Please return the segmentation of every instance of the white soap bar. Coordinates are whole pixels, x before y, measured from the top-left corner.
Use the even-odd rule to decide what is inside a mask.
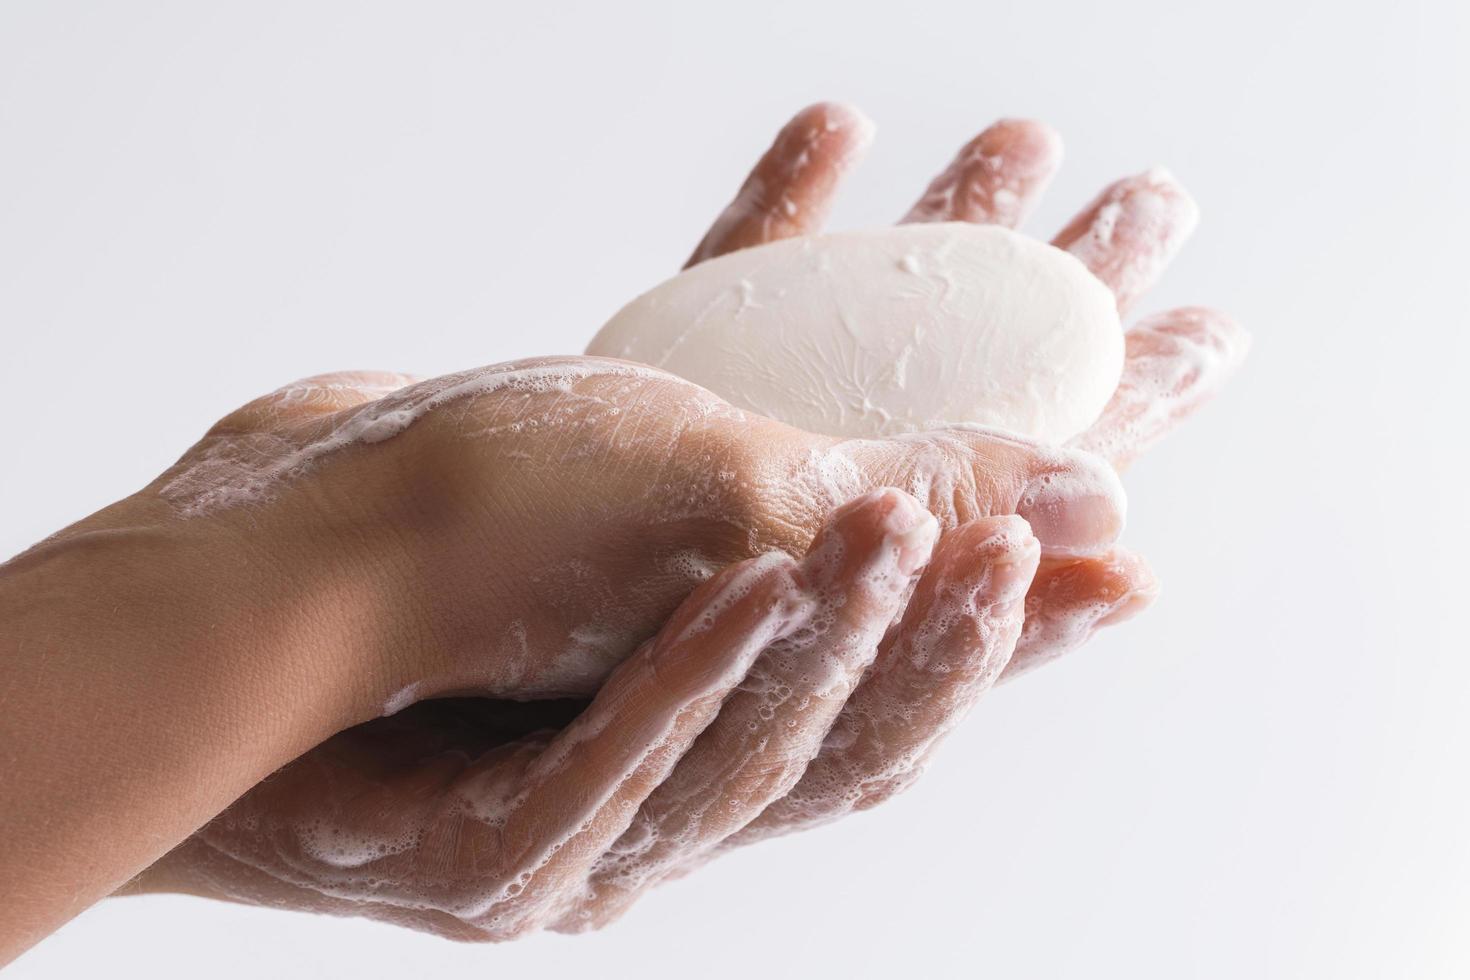
[[[701,263],[634,299],[604,325],[586,352],[637,361],[662,368],[707,388],[737,406],[814,432],[851,437],[887,436],[959,423],[992,425],[1045,441],[1062,442],[1094,422],[1118,385],[1125,345],[1113,295],[1076,258],[1061,250],[997,226],[962,223],[926,223],[791,239],[745,249]]]

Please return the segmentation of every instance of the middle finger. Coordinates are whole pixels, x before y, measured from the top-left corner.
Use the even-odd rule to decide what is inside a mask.
[[[1035,206],[1060,165],[1062,150],[1061,138],[1051,127],[1033,120],[1006,119],[996,122],[963,147],[947,168],[938,175],[900,223],[961,221],[1017,228]]]

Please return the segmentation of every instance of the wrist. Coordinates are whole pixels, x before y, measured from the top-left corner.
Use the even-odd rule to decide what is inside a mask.
[[[229,724],[237,749],[284,761],[362,718],[366,705],[380,703],[381,643],[370,637],[373,602],[366,589],[352,585],[359,577],[328,567],[310,575],[259,526],[235,527],[220,521],[151,520],[152,514],[129,514],[126,500],[0,566],[0,629],[15,623],[44,624],[58,647],[65,645],[69,665],[111,679],[119,691],[136,688],[134,707],[160,709],[185,694],[200,708],[200,722]]]
[[[84,685],[110,723],[157,722],[152,744],[175,742],[201,748],[228,743],[236,756],[210,768],[222,778],[287,760],[292,747],[311,738],[331,713],[330,706],[316,701],[318,686],[308,683],[308,670],[290,651],[302,641],[294,621],[259,602],[230,556],[209,557],[200,543],[163,528],[77,529],[35,548],[0,569],[0,635],[7,669],[26,684],[25,704],[67,703],[61,681]],[[31,666],[55,671],[56,677],[30,676]]]
[[[323,620],[323,591],[282,574],[227,526],[209,522],[129,523],[115,507],[0,566],[0,689],[6,692],[6,711],[0,714],[0,745],[6,746],[5,791],[0,797],[0,906],[24,911],[0,935],[0,963],[137,873],[277,768],[352,722],[378,691],[350,657],[350,641]]]

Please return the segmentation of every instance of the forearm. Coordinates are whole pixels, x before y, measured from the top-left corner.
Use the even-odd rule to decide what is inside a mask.
[[[0,786],[0,963],[8,960],[151,863],[260,779],[340,728],[360,697],[345,658],[328,649],[313,657],[312,645],[322,633],[286,594],[292,583],[274,583],[228,542],[175,534],[166,527],[80,531],[37,549],[0,569]]]

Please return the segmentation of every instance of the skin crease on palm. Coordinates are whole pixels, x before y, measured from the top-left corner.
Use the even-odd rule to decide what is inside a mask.
[[[736,846],[821,823],[878,803],[912,782],[938,742],[991,685],[1080,647],[1096,629],[1138,613],[1158,591],[1146,563],[1114,544],[1123,524],[1119,470],[1216,391],[1247,351],[1247,336],[1221,313],[1189,307],[1148,316],[1129,329],[1123,380],[1100,421],[1066,448],[1046,447],[994,431],[956,429],[880,441],[832,440],[739,412],[703,390],[650,368],[594,358],[543,358],[416,383],[404,375],[353,373],[307,379],[231,414],[145,493],[124,503],[158,520],[197,519],[308,537],[289,552],[318,558],[281,571],[315,581],[314,596],[356,591],[360,569],[373,569],[371,615],[360,624],[366,681],[336,727],[357,724],[268,778],[124,889],[182,891],[257,904],[372,917],[461,939],[497,941],[546,927],[575,932],[612,922],[645,890]],[[816,104],[787,124],[689,262],[820,229],[838,183],[870,142],[872,125],[845,105]],[[1113,289],[1125,313],[1163,270],[1196,222],[1195,205],[1166,172],[1156,170],[1112,184],[1055,238]],[[1000,121],[964,147],[903,220],[1021,223],[1061,160],[1058,136],[1035,121]]]

